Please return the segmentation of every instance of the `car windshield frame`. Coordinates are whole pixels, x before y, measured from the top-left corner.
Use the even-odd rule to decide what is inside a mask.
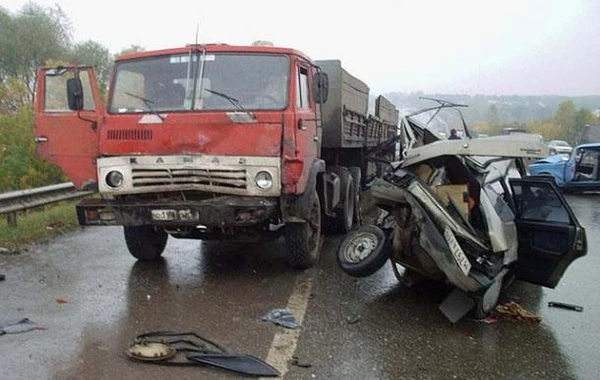
[[[249,111],[264,111],[283,110],[289,105],[290,91],[290,76],[291,58],[285,54],[269,53],[211,52],[202,51],[179,54],[164,55],[121,61],[116,64],[109,99],[108,113],[115,114],[173,112],[191,112],[216,111],[235,112],[240,110]]]

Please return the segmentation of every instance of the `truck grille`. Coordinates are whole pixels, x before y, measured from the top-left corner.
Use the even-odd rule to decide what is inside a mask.
[[[177,186],[196,187],[200,188],[207,187],[211,189],[219,188],[240,189],[246,189],[246,169],[202,169],[196,168],[192,169],[184,168],[168,168],[160,169],[154,168],[150,169],[134,168],[132,171],[133,187],[138,188],[164,186],[166,187]]]

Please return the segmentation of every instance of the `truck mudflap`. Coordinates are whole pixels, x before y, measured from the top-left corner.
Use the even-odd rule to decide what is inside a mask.
[[[131,226],[152,225],[173,226],[195,226],[202,225],[208,227],[239,227],[250,226],[265,223],[278,214],[278,202],[276,198],[222,196],[205,200],[193,201],[170,201],[146,203],[142,202],[126,203],[118,200],[98,199],[84,199],[77,206],[77,214],[80,225],[118,225]]]

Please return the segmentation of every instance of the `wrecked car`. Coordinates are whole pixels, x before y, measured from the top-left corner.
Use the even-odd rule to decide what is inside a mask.
[[[529,177],[523,158],[546,157],[549,149],[534,136],[524,134],[457,140],[443,140],[411,115],[403,119],[400,126],[401,161],[392,163],[392,170],[374,180],[371,186],[372,197],[383,213],[375,225],[364,226],[350,233],[339,246],[337,254],[338,263],[345,272],[358,278],[376,273],[390,258],[396,275],[400,276],[399,266],[403,268],[402,276],[422,277],[447,282],[453,289],[439,307],[446,317],[455,322],[470,312],[477,318],[482,318],[496,306],[503,284],[513,277],[552,289],[556,286],[570,264],[588,251],[585,231],[552,180],[547,177]]]
[[[529,165],[530,174],[550,176],[555,180],[560,189],[566,192],[591,191],[596,191],[600,190],[600,143],[593,143],[591,144],[584,144],[576,146],[574,150],[569,156],[561,155],[553,155],[540,160],[535,161]]]

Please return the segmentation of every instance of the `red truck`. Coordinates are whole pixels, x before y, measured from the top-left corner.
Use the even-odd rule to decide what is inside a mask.
[[[91,67],[48,67],[39,69],[36,106],[36,141],[38,156],[58,165],[79,189],[98,190],[100,198],[83,200],[76,208],[80,225],[122,225],[128,249],[136,259],[152,261],[160,258],[169,235],[176,238],[246,240],[262,240],[284,234],[288,258],[294,268],[308,268],[319,258],[322,224],[335,225],[340,231],[349,231],[359,218],[361,180],[368,174],[367,153],[374,147],[396,134],[398,111],[383,97],[377,98],[375,116],[368,113],[369,88],[361,81],[347,73],[336,60],[315,62],[301,52],[292,49],[263,46],[232,46],[220,44],[205,44],[165,50],[132,53],[119,57],[115,62],[105,104]]]

